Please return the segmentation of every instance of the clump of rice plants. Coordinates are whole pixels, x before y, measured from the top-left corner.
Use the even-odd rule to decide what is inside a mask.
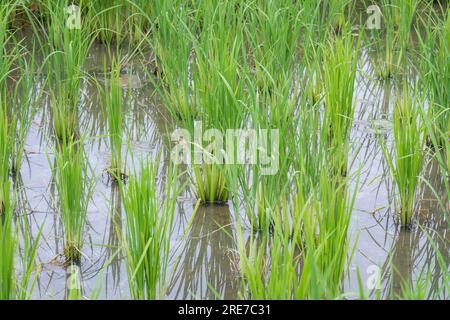
[[[398,28],[397,33],[399,44],[401,50],[405,50],[409,47],[410,39],[411,29],[413,25],[415,16],[417,11],[420,0],[391,0],[390,4],[394,13],[394,22]]]
[[[433,130],[437,139],[435,147],[443,147],[450,136],[450,113],[449,109],[450,101],[450,92],[448,89],[450,86],[450,13],[448,13],[446,19],[443,21],[433,30],[431,26],[427,26],[425,38],[419,37],[421,65],[419,70],[424,84],[424,88],[428,93],[430,102],[429,107],[430,116],[433,120],[434,124]],[[431,20],[429,24],[433,24]]]
[[[190,70],[192,55],[193,44],[190,26],[188,24],[189,12],[187,6],[176,4],[176,1],[170,0],[168,1],[160,1],[152,3],[153,9],[149,12],[141,12],[144,17],[152,24],[152,37],[144,37],[147,43],[153,51],[155,55],[155,64],[151,71],[150,77],[157,77],[157,87],[165,101],[165,105],[175,119],[187,120],[192,118],[196,112],[195,107],[192,103],[191,96],[191,75]]]
[[[246,119],[247,113],[240,100],[244,95],[244,83],[239,76],[242,69],[241,63],[244,41],[242,28],[243,24],[240,12],[234,12],[238,17],[233,16],[234,2],[220,2],[216,11],[211,12],[207,15],[208,19],[203,22],[203,31],[198,40],[194,42],[194,51],[196,59],[196,64],[192,66],[192,102],[199,112],[195,115],[200,121],[201,131],[207,133],[209,129],[220,130],[224,135],[227,129],[240,128]],[[195,193],[203,203],[224,202],[230,199],[226,170],[228,164],[224,164],[222,150],[209,150],[209,146],[204,147],[203,139],[198,147],[203,154],[203,163],[193,163],[193,177]],[[192,132],[195,130],[195,123],[192,116],[181,123]],[[216,146],[217,141],[213,142],[210,136],[211,146]],[[235,37],[229,35],[230,27]]]
[[[16,55],[8,52],[7,47],[7,43],[11,40],[12,36],[9,27],[8,23],[13,11],[15,7],[15,3],[10,3],[2,4],[0,7],[0,63],[0,84],[2,87],[6,84],[7,78],[10,73],[12,64],[16,57]]]
[[[40,98],[40,93],[37,93],[36,87],[34,85],[34,73],[36,69],[35,62],[35,49],[30,54],[29,60],[25,57],[20,60],[20,71],[29,75],[26,77],[21,77],[18,82],[15,88],[12,106],[13,110],[10,111],[11,117],[10,126],[11,124],[11,131],[14,136],[12,143],[11,166],[11,170],[14,175],[20,173],[24,151],[25,140],[36,111],[35,105]]]
[[[383,27],[381,32],[377,32],[376,30],[371,30],[370,33],[381,37],[381,40],[375,38],[376,46],[376,52],[373,54],[377,55],[372,61],[372,66],[378,79],[382,80],[386,80],[392,77],[394,72],[394,68],[396,64],[394,57],[397,47],[397,39],[395,25],[395,17],[394,10],[389,0],[383,0],[382,3],[381,10],[383,17]]]
[[[292,158],[296,151],[294,145],[290,139],[292,130],[297,126],[297,118],[294,114],[298,99],[297,88],[293,88],[294,94],[290,94],[292,85],[290,79],[285,79],[283,84],[274,86],[270,97],[258,94],[259,90],[256,86],[248,86],[248,97],[245,102],[249,110],[251,122],[255,128],[269,128],[265,130],[256,130],[255,135],[257,142],[257,152],[253,154],[252,146],[255,142],[250,139],[243,140],[237,143],[247,145],[251,148],[245,151],[247,156],[254,157],[257,161],[241,168],[237,168],[238,174],[239,187],[244,197],[245,212],[253,230],[263,231],[271,228],[272,221],[271,213],[281,206],[289,192],[290,174],[292,167]],[[260,113],[261,105],[269,110]]]
[[[88,206],[91,196],[94,183],[88,174],[88,166],[86,156],[80,141],[67,143],[60,144],[55,151],[55,182],[58,195],[61,218],[64,228],[64,251],[65,257],[68,262],[76,262],[80,261],[87,215]]]
[[[10,160],[12,153],[11,147],[12,139],[10,132],[10,125],[7,114],[6,105],[6,95],[4,92],[0,94],[0,215],[4,213],[5,209],[5,202],[9,196],[9,192],[6,188],[9,182],[10,170]]]
[[[23,221],[24,230],[22,242],[18,235],[20,233],[18,226],[12,223],[20,219],[14,219],[15,201],[15,195],[11,199],[10,192],[10,182],[3,186],[6,191],[7,196],[4,200],[4,214],[1,218],[0,225],[0,300],[25,300],[30,298],[36,281],[39,270],[35,265],[35,261],[40,235],[40,230],[33,243],[30,238],[28,219],[25,215]],[[18,256],[20,243],[22,243],[23,258],[19,260]],[[17,265],[21,265],[21,272],[20,277],[17,271]],[[33,278],[33,272],[35,272],[35,276]]]
[[[15,233],[12,220],[13,218],[13,210],[10,201],[10,195],[9,182],[2,186],[5,192],[6,196],[2,201],[3,213],[2,220],[0,223],[0,300],[10,300],[15,298],[16,292],[15,260],[17,243],[17,237]]]
[[[324,6],[323,10],[325,10],[326,14],[325,16],[329,19],[328,22],[332,28],[336,31],[340,31],[344,26],[346,22],[346,11],[353,2],[346,0],[324,0]]]
[[[300,281],[297,275],[297,271],[300,265],[300,257],[296,251],[294,246],[290,245],[288,236],[284,236],[276,234],[271,244],[267,238],[259,242],[251,238],[246,249],[246,245],[242,237],[238,237],[239,251],[239,258],[241,271],[245,278],[243,283],[241,295],[243,299],[273,300],[280,299],[305,299],[305,296],[298,294]]]
[[[160,158],[154,163],[141,160],[136,171],[130,177],[126,186],[120,182],[121,193],[125,215],[125,220],[123,244],[126,254],[126,263],[130,293],[133,299],[151,299],[164,298],[165,290],[165,282],[173,220],[178,192],[176,179],[177,175],[176,168],[170,167],[165,178],[161,190],[158,184],[157,176],[160,171]]]
[[[396,185],[400,201],[399,208],[396,208],[396,222],[404,226],[410,225],[416,208],[416,199],[419,182],[419,177],[421,173],[425,157],[426,128],[421,115],[421,111],[424,106],[423,98],[415,91],[408,88],[404,84],[404,91],[395,103],[393,113],[393,128],[392,155],[385,143],[381,141],[382,150],[393,178]]]
[[[223,166],[218,164],[213,163],[211,164],[205,164],[201,166],[195,164],[193,170],[194,171],[195,187],[195,193],[198,199],[200,199],[204,204],[209,203],[220,203],[228,201],[230,197],[230,194],[228,188],[226,173]]]
[[[339,173],[345,176],[347,173],[347,165],[349,150],[350,131],[353,123],[356,103],[353,99],[354,95],[355,81],[357,70],[359,39],[356,42],[351,34],[346,34],[332,40],[326,47],[324,54],[324,68],[323,72],[324,96],[324,104],[323,139],[327,140],[329,144],[329,154],[332,156],[330,160],[335,162],[335,167],[334,172]]]
[[[12,38],[8,26],[9,19],[15,7],[15,3],[10,3],[2,4],[0,7],[0,215],[5,211],[5,201],[9,196],[6,189],[11,171],[11,158],[14,154],[11,148],[14,141],[11,128],[11,117],[9,112],[8,101],[9,103],[7,82],[11,72],[13,64],[17,57],[17,50],[12,50],[12,52],[8,52],[7,48],[7,44]]]
[[[119,44],[125,41],[133,43],[139,43],[151,29],[151,25],[150,20],[145,17],[146,14],[152,13],[155,4],[151,1],[141,0],[127,0],[123,1],[113,0],[111,1],[95,0],[82,3],[82,10],[87,12],[87,17],[91,20],[90,27],[96,38],[97,39],[108,44],[115,42]]]
[[[112,69],[110,75],[110,79],[107,78],[107,74],[105,71],[105,77],[104,100],[104,108],[106,111],[106,115],[109,133],[109,143],[111,154],[110,166],[108,171],[114,179],[119,180],[125,176],[122,172],[122,139],[124,123],[123,108],[123,92],[120,83],[120,75],[121,69],[119,60],[115,59],[112,63]]]
[[[262,95],[270,96],[275,86],[284,85],[286,79],[290,78],[295,69],[293,64],[297,62],[301,25],[300,21],[301,10],[293,1],[266,1],[256,2],[252,4],[247,8],[248,22],[245,26],[245,36],[249,44],[249,57],[251,64],[249,68],[254,78],[254,83],[256,84]]]
[[[350,195],[347,190],[347,181],[339,182],[335,179],[336,184],[330,184],[328,175],[325,170],[320,179],[319,189],[312,191],[310,197],[302,201],[301,205],[296,207],[299,220],[294,221],[292,233],[286,232],[286,227],[289,223],[285,216],[274,214],[273,235],[272,239],[264,238],[261,243],[257,243],[254,238],[250,237],[249,243],[245,244],[241,232],[238,232],[238,242],[241,268],[244,277],[242,294],[243,298],[260,299],[332,299],[341,297],[340,288],[349,268],[349,264],[352,259],[353,251],[350,245],[348,230],[355,197]],[[303,240],[299,243],[292,240],[299,238]]]
[[[90,19],[83,19],[80,26],[72,26],[68,25],[66,19],[61,18],[66,16],[66,11],[71,3],[69,0],[58,0],[43,3],[46,19],[42,22],[33,20],[33,28],[41,46],[42,51],[46,58],[45,62],[48,74],[47,78],[50,94],[55,135],[61,141],[67,142],[77,138],[78,134],[78,106],[80,99],[80,85],[84,78],[84,74],[83,67],[93,40],[94,39],[89,29]],[[43,40],[38,30],[47,28]]]
[[[343,179],[339,176],[330,179],[325,170],[320,174],[319,183],[314,191],[309,213],[314,216],[304,220],[311,225],[306,224],[304,235],[304,251],[312,250],[315,256],[318,269],[323,276],[323,280],[326,284],[326,294],[333,296],[338,296],[341,291],[342,280],[344,279],[348,272],[355,248],[351,247],[349,228],[359,182],[359,176],[356,177],[356,188],[352,191],[349,190],[349,177]]]

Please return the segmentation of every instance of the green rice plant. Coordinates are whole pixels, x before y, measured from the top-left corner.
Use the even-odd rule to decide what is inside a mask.
[[[436,148],[443,147],[450,136],[450,113],[449,109],[450,101],[450,93],[448,89],[450,85],[450,14],[447,14],[446,20],[442,21],[433,29],[433,25],[437,24],[431,19],[426,27],[426,35],[423,37],[419,35],[420,58],[421,62],[419,69],[424,88],[428,92],[429,100],[429,112],[434,124],[433,130],[437,139]]]
[[[240,128],[247,114],[239,100],[244,96],[244,83],[239,79],[242,71],[241,61],[244,57],[243,15],[240,11],[233,12],[235,1],[220,1],[208,24],[204,23],[204,29],[196,42],[193,33],[191,37],[194,42],[194,52],[196,60],[196,64],[192,66],[192,75],[193,85],[192,102],[198,109],[198,118],[204,122],[207,127],[222,129]]]
[[[371,30],[369,34],[374,38],[375,44],[375,53],[374,51],[375,58],[372,58],[372,66],[378,79],[381,80],[386,80],[392,77],[394,73],[394,69],[398,62],[395,59],[398,47],[398,38],[396,34],[395,19],[395,13],[390,0],[383,0],[381,3],[381,11],[383,19],[383,26],[382,30]]]
[[[0,224],[0,300],[25,300],[30,298],[39,272],[34,263],[36,257],[39,240],[42,228],[33,242],[30,238],[28,218],[24,216],[24,229],[22,243],[23,243],[22,252],[23,258],[19,259],[18,255],[19,251],[19,227],[13,223],[14,219],[14,209],[15,196],[11,198],[9,181],[4,187],[6,191],[7,196],[4,202],[4,212]],[[21,274],[19,275],[17,268],[19,264],[21,268]],[[36,272],[33,278],[33,272]]]
[[[250,4],[246,11],[245,36],[249,45],[250,67],[254,76],[256,84],[260,88],[261,94],[268,95],[274,90],[273,86],[284,85],[286,79],[292,78],[292,74],[295,70],[294,65],[298,60],[298,48],[300,37],[302,11],[300,7],[291,1],[258,1]]]
[[[3,209],[2,221],[0,223],[0,300],[11,300],[15,298],[16,294],[16,287],[15,262],[17,246],[17,236],[14,231],[13,222],[13,208],[11,207],[9,182],[2,186],[5,191],[6,197],[4,198],[2,203]]]
[[[391,0],[390,4],[394,13],[394,22],[398,29],[397,30],[398,43],[402,51],[405,51],[409,47],[411,31],[413,26],[416,13],[419,4],[421,0]]]
[[[123,1],[117,1],[115,0],[106,2],[99,0],[95,1],[90,1],[84,4],[84,9],[88,11],[88,16],[92,22],[91,26],[93,31],[96,35],[96,38],[101,41],[107,43],[115,42],[120,43],[126,35],[125,29],[127,24],[123,22],[127,19],[124,8],[125,5]]]
[[[264,231],[270,229],[272,222],[271,213],[281,206],[290,192],[289,187],[293,159],[297,150],[294,146],[292,133],[298,125],[297,117],[294,113],[299,102],[297,83],[291,95],[292,82],[286,79],[283,85],[274,86],[270,97],[259,94],[259,89],[248,77],[247,82],[248,93],[245,103],[249,110],[250,118],[249,122],[255,130],[255,138],[257,145],[257,151],[253,156],[258,160],[238,168],[238,177],[239,187],[237,188],[242,194],[245,206],[246,215],[253,231]],[[247,155],[252,155],[252,141],[241,139],[237,145],[245,145]],[[269,110],[261,112],[263,106]],[[267,101],[270,106],[264,106]],[[302,108],[305,104],[300,103]],[[259,129],[267,130],[265,132]]]
[[[13,152],[11,148],[13,138],[11,135],[10,124],[6,106],[6,93],[3,89],[0,95],[0,215],[4,214],[5,208],[5,203],[9,196],[9,190],[5,187],[8,185],[11,168],[10,164],[10,160]]]
[[[306,297],[294,295],[297,289],[300,281],[298,280],[297,271],[300,264],[300,258],[294,247],[289,244],[288,237],[277,234],[267,249],[269,240],[263,239],[260,244],[251,237],[247,247],[241,235],[238,239],[239,259],[241,271],[244,279],[241,296],[242,299],[248,299],[263,300],[261,299],[274,300],[303,299]]]
[[[329,169],[328,157],[327,156],[328,143],[320,139],[321,120],[319,104],[309,108],[301,102],[302,110],[299,114],[297,125],[299,129],[298,134],[287,140],[288,144],[295,147],[292,153],[292,169],[293,175],[291,192],[293,194],[286,206],[288,212],[287,215],[292,221],[292,228],[296,228],[304,223],[303,220],[310,218],[315,218],[312,214],[308,217],[301,214],[304,207],[308,206],[307,201],[314,195],[314,190],[320,189],[320,182],[321,172]],[[293,236],[293,241],[298,245],[303,244],[303,237],[302,233],[297,232],[297,238]],[[309,225],[314,225],[314,219]]]
[[[304,229],[312,232],[305,232],[304,238],[305,250],[313,250],[316,256],[318,268],[323,275],[325,275],[327,294],[333,296],[337,296],[341,291],[342,280],[347,276],[351,261],[356,247],[351,247],[349,228],[356,197],[359,181],[359,173],[355,173],[356,179],[356,187],[353,191],[349,191],[349,177],[345,179],[338,177],[330,179],[325,169],[320,175],[319,180],[319,184],[315,191],[316,201],[311,202],[311,213],[314,218],[304,219],[312,225]],[[313,228],[317,225],[317,229]]]
[[[24,146],[27,135],[28,132],[37,110],[35,107],[40,98],[41,92],[37,92],[34,75],[36,69],[35,62],[35,49],[30,53],[30,57],[25,57],[20,60],[20,68],[21,72],[28,75],[27,77],[21,77],[16,84],[13,96],[13,102],[10,108],[10,113],[11,117],[10,126],[11,134],[15,136],[12,140],[11,166],[11,170],[13,174],[17,174],[20,172],[24,151]]]
[[[0,84],[3,88],[6,84],[7,79],[10,74],[12,67],[14,61],[17,53],[13,53],[9,52],[7,44],[12,40],[12,35],[8,23],[11,16],[14,10],[15,6],[15,2],[8,2],[0,6],[0,44],[1,48],[0,53]]]
[[[391,78],[396,70],[404,60],[406,51],[409,47],[410,42],[411,30],[413,26],[414,19],[420,0],[409,0],[405,1],[399,0],[381,0],[381,11],[383,19],[383,27],[380,31],[372,29],[370,33],[376,36],[375,43],[376,56],[372,62],[372,66],[378,79],[383,80]]]
[[[71,27],[64,18],[67,14],[67,9],[71,3],[69,0],[49,0],[42,5],[46,15],[46,19],[43,22],[35,19],[30,13],[30,19],[34,33],[39,42],[39,45],[45,58],[44,62],[47,70],[47,79],[50,91],[50,99],[55,135],[61,141],[65,141],[74,140],[78,134],[77,123],[78,125],[78,105],[80,101],[80,85],[84,78],[84,74],[83,67],[93,40],[94,38],[90,30],[89,25],[91,21],[88,19],[82,19],[80,27]],[[83,1],[77,3],[82,6]],[[41,30],[47,30],[43,34]]]
[[[421,173],[425,156],[424,148],[426,140],[426,127],[421,116],[421,110],[424,105],[423,97],[417,94],[417,91],[408,88],[405,84],[402,96],[394,103],[393,118],[393,138],[392,145],[393,155],[389,150],[385,142],[380,141],[381,146],[387,163],[397,188],[400,200],[400,207],[396,209],[396,223],[400,223],[403,226],[408,226],[411,222],[415,211],[416,199],[419,182],[419,177]]]
[[[450,180],[445,178],[450,176],[450,139],[446,140],[448,141],[443,141],[444,145],[433,150],[434,152],[432,153],[439,166],[441,174],[444,179],[442,179],[445,190],[446,195],[446,199],[441,199],[441,196],[436,196],[440,206],[444,212],[450,210]],[[421,110],[421,116],[424,122],[426,129],[425,129],[428,133],[428,137],[433,146],[439,146],[442,142],[441,138],[445,133],[437,131],[435,125],[434,118],[430,116],[430,112],[424,111],[426,110]]]
[[[195,133],[195,118],[200,121],[202,132],[206,132],[211,129],[218,130],[225,136],[226,130],[241,128],[247,117],[247,111],[241,101],[245,95],[245,86],[239,75],[242,69],[240,62],[243,57],[243,22],[242,13],[233,11],[235,2],[220,1],[212,15],[206,15],[203,21],[203,31],[197,40],[193,34],[189,34],[194,44],[195,64],[192,65],[192,103],[196,108],[195,117],[183,118],[181,124],[188,130]],[[198,149],[203,153],[203,161],[199,163],[193,163],[193,169],[192,173],[195,193],[203,203],[226,202],[230,197],[226,172],[229,164],[224,164],[223,150],[210,150],[204,145],[203,136],[201,141],[196,141]]]
[[[100,99],[104,102],[104,110],[106,110],[106,115],[109,133],[109,145],[111,152],[110,166],[108,170],[113,177],[118,180],[124,177],[122,170],[122,139],[124,123],[123,106],[123,92],[120,83],[120,62],[117,60],[113,60],[110,76],[109,80],[106,71],[106,61],[105,64],[105,76],[104,99]]]
[[[90,27],[93,33],[97,39],[108,44],[115,42],[119,44],[125,41],[138,44],[142,41],[145,34],[149,32],[151,28],[150,20],[144,15],[152,13],[154,4],[150,1],[140,0],[131,0],[121,1],[115,0],[111,1],[93,0],[95,1],[84,2],[81,7],[83,12],[86,12],[87,17],[91,20]]]
[[[136,170],[130,177],[127,185],[120,182],[121,193],[125,212],[125,231],[123,243],[126,254],[126,262],[129,286],[132,299],[151,299],[164,298],[166,274],[172,227],[178,192],[177,185],[177,168],[170,167],[163,182],[164,187],[159,190],[157,176],[160,169],[160,156],[154,164],[142,159],[137,167],[139,174]]]
[[[201,166],[195,164],[193,167],[195,183],[195,192],[197,199],[200,199],[202,203],[220,203],[228,201],[230,198],[230,194],[228,188],[226,173],[223,166],[214,163],[212,164],[205,164]]]
[[[34,238],[32,239],[30,222],[28,217],[25,213],[21,219],[22,226],[22,230],[21,247],[21,258],[16,259],[20,266],[21,271],[18,278],[21,278],[17,282],[17,300],[28,300],[32,298],[33,290],[37,282],[41,269],[40,265],[36,263],[36,259],[39,245],[42,233],[43,225],[40,226],[38,232]]]
[[[88,206],[92,193],[94,184],[92,179],[88,175],[88,165],[81,141],[77,141],[59,145],[55,150],[55,182],[58,193],[61,213],[61,218],[64,228],[64,251],[65,257],[68,262],[76,262],[80,260],[87,215]]]
[[[352,2],[347,0],[327,0],[323,2],[324,6],[322,10],[324,10],[324,14],[327,18],[330,25],[334,30],[338,31],[342,29],[347,21],[346,18],[346,10],[348,10]]]
[[[166,107],[175,119],[190,119],[196,112],[191,100],[190,69],[193,45],[190,27],[188,21],[189,13],[188,6],[182,5],[179,0],[165,0],[151,3],[152,9],[146,12],[140,11],[141,15],[151,23],[152,36],[146,36],[144,32],[141,32],[146,43],[152,50],[155,56],[155,60],[153,68],[148,69],[149,79],[158,78],[153,81],[156,87],[164,101]]]
[[[345,176],[347,173],[347,164],[349,152],[349,146],[350,132],[353,124],[356,102],[353,98],[354,96],[360,38],[357,38],[355,46],[355,40],[351,34],[346,34],[336,38],[328,43],[324,51],[323,70],[324,98],[324,116],[322,134],[324,140],[328,141],[329,147],[330,161],[336,162],[334,172],[339,173]]]
[[[312,192],[311,196],[296,207],[300,219],[293,224],[293,233],[285,232],[289,220],[283,215],[273,215],[274,221],[273,236],[271,240],[264,237],[262,243],[257,243],[252,236],[246,246],[243,239],[242,230],[238,232],[238,246],[241,270],[243,277],[243,290],[242,297],[246,299],[330,299],[342,297],[341,290],[342,281],[347,274],[354,250],[350,245],[348,230],[356,192],[351,197],[347,190],[347,181],[330,184],[328,174],[323,173],[320,180],[320,188]],[[291,239],[303,238],[300,244],[293,243]]]

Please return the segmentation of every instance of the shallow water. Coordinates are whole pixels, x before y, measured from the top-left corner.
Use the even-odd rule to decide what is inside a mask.
[[[442,279],[429,236],[444,255],[447,266],[449,261],[449,225],[431,190],[425,187],[421,193],[421,203],[418,220],[421,225],[408,230],[398,228],[394,223],[392,184],[375,132],[383,134],[389,139],[391,102],[395,96],[394,84],[377,82],[361,81],[357,91],[357,118],[351,136],[356,150],[361,147],[351,170],[362,170],[351,226],[351,233],[356,249],[348,278],[345,282],[345,292],[349,294],[358,292],[358,272],[364,284],[378,267],[382,278],[381,297],[388,297],[401,290],[402,281],[416,282],[423,271],[432,270],[432,290],[441,285]],[[167,285],[167,299],[193,299],[238,298],[241,287],[235,230],[236,214],[231,205],[201,206],[188,230],[196,200],[188,189],[179,199],[175,217],[168,274],[173,275]],[[80,115],[80,131],[90,137],[85,148],[97,180],[93,197],[89,209],[83,256],[79,269],[83,294],[87,298],[95,298],[94,292],[99,292],[98,299],[120,299],[129,298],[126,269],[122,253],[117,251],[122,212],[118,188],[104,173],[109,164],[106,130],[95,87],[84,82]],[[17,187],[31,222],[30,230],[34,236],[43,225],[37,260],[42,268],[33,294],[34,298],[49,299],[64,299],[66,294],[66,286],[70,275],[63,259],[63,229],[55,202],[57,198],[53,184],[52,165],[51,117],[47,98],[43,99],[26,141],[26,155]],[[138,62],[131,60],[124,72],[122,84],[126,98],[127,125],[131,138],[130,144],[133,156],[155,157],[160,151],[166,160],[171,149],[168,134],[173,127],[166,112]],[[96,43],[90,54],[86,68],[93,74],[100,74],[106,49]],[[442,177],[435,163],[430,161],[425,168],[425,176],[437,192],[443,192]],[[361,69],[370,73],[371,67],[366,54],[361,56]],[[375,298],[376,289],[370,293]]]

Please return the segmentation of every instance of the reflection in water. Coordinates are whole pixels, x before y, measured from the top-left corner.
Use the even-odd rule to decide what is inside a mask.
[[[399,228],[389,254],[389,259],[384,265],[386,286],[384,294],[388,298],[404,298],[405,290],[412,288],[422,290],[428,299],[445,299],[448,293],[442,292],[443,282],[448,280],[448,268],[450,264],[450,239],[448,231],[448,213],[444,211],[437,200],[436,196],[444,199],[442,177],[435,161],[431,160],[424,169],[424,178],[429,184],[424,186],[421,195],[420,207],[417,213],[416,225],[410,229]],[[435,254],[437,249],[441,255]],[[442,259],[440,264],[439,259]]]
[[[191,230],[179,258],[175,264],[173,278],[168,290],[168,297],[179,299],[215,299],[219,298],[228,299],[234,299],[238,297],[239,281],[236,268],[237,262],[235,257],[236,247],[233,224],[228,206],[211,206],[201,206],[193,220]]]
[[[108,268],[106,277],[105,294],[111,293],[114,295],[119,288],[120,278],[120,270],[121,260],[118,251],[120,247],[120,240],[119,235],[122,231],[122,211],[120,191],[119,185],[113,181],[111,184],[111,205],[109,223],[109,229],[106,250],[106,259],[110,261],[106,268]],[[112,287],[109,287],[110,281],[108,281],[109,275],[111,275]]]

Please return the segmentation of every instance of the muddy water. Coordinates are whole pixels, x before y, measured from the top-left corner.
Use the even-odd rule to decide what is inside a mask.
[[[114,299],[129,298],[126,269],[122,252],[118,251],[119,237],[123,215],[118,188],[103,174],[109,163],[110,154],[107,147],[106,126],[100,107],[95,87],[84,82],[81,93],[80,130],[90,138],[85,145],[91,167],[97,178],[95,190],[89,209],[82,263],[74,268],[67,268],[61,255],[63,251],[63,230],[57,207],[57,196],[53,182],[52,167],[51,114],[48,100],[43,99],[26,141],[26,155],[17,186],[20,196],[20,205],[24,206],[31,222],[31,232],[35,237],[42,225],[42,233],[37,259],[41,267],[33,298],[50,299],[65,299],[72,272],[80,273],[82,294],[87,298]],[[389,117],[396,88],[392,83],[361,81],[357,91],[358,105],[352,140],[360,149],[353,165],[353,170],[362,170],[351,226],[351,235],[356,247],[350,273],[345,282],[345,293],[358,292],[358,272],[364,285],[374,273],[379,271],[382,280],[380,288],[381,296],[387,298],[400,292],[403,281],[414,284],[423,272],[431,270],[433,291],[442,284],[442,278],[429,236],[442,252],[448,266],[449,258],[449,227],[430,187],[421,191],[420,225],[410,230],[401,230],[394,224],[393,187],[375,132],[383,133],[389,141],[390,123]],[[192,299],[239,298],[240,285],[235,230],[236,214],[231,205],[201,207],[192,220],[192,213],[196,202],[193,194],[188,190],[179,198],[172,237],[172,246],[168,273],[171,277],[167,284],[167,299]],[[168,134],[172,128],[168,115],[138,63],[132,60],[124,70],[123,83],[131,151],[134,157],[155,157],[160,151],[166,160],[171,149]],[[95,44],[85,67],[93,74],[101,74],[105,49]],[[430,161],[425,168],[425,176],[437,192],[443,192],[442,178],[435,163]],[[369,73],[371,67],[364,53],[361,59],[361,68]],[[375,298],[376,289],[370,293]]]

